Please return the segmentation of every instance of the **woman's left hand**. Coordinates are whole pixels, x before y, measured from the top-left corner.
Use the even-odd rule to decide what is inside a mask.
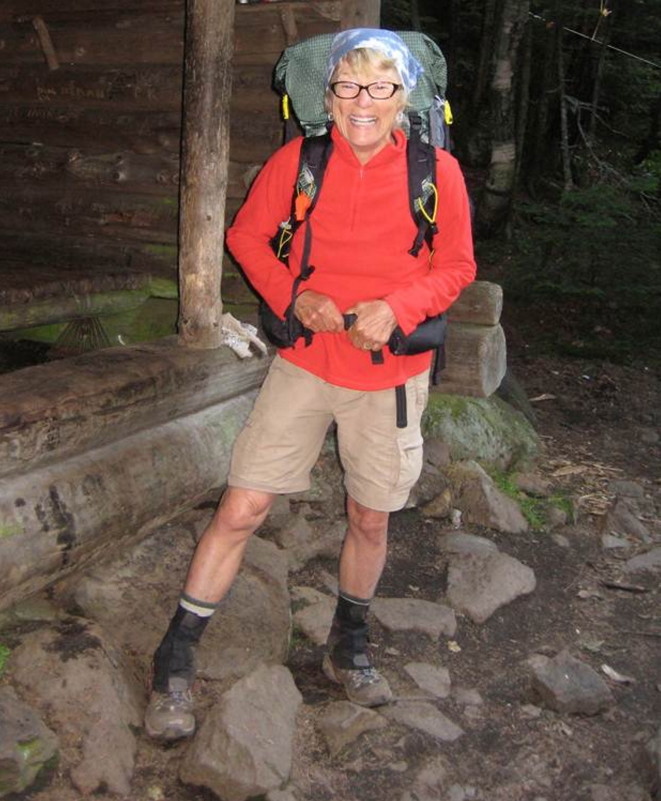
[[[352,344],[358,349],[378,351],[388,342],[393,331],[397,325],[397,321],[391,308],[385,300],[373,300],[358,303],[346,310],[345,314],[355,314],[357,318],[353,325],[348,329],[348,336]]]

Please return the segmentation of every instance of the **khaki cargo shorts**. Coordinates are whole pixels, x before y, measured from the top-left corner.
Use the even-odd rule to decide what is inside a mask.
[[[397,429],[395,390],[361,391],[334,386],[276,355],[244,428],[235,442],[227,485],[279,494],[306,491],[310,486],[310,472],[318,458],[330,424],[336,423],[340,457],[345,473],[344,483],[347,492],[354,500],[371,509],[390,512],[402,508],[420,474],[422,465],[422,440],[420,421],[428,399],[429,371],[413,377],[406,384],[408,426],[402,429]]]

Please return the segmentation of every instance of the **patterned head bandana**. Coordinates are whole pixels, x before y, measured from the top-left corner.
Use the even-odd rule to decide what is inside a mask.
[[[386,58],[393,61],[407,92],[413,91],[419,77],[424,71],[423,67],[411,53],[402,39],[394,32],[382,29],[356,28],[343,31],[336,35],[332,41],[329,56],[327,75],[328,82],[337,65],[350,51],[360,48],[368,48],[383,54]]]

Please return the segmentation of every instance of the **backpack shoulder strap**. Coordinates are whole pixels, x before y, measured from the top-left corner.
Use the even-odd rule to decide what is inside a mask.
[[[307,137],[303,140],[300,153],[298,171],[292,204],[292,223],[295,227],[305,220],[310,215],[316,204],[320,193],[326,168],[332,151],[331,133],[327,132],[316,136]]]
[[[418,255],[424,240],[432,248],[432,240],[438,229],[436,223],[438,200],[438,193],[436,185],[436,157],[434,145],[422,140],[421,133],[422,122],[419,114],[412,112],[409,116],[410,133],[407,143],[407,161],[409,200],[411,214],[418,230],[409,253],[414,256]]]

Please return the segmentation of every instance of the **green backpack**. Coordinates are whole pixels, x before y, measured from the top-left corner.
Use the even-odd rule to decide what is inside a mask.
[[[314,136],[327,132],[328,122],[324,101],[326,86],[326,71],[332,41],[336,34],[330,33],[312,37],[286,48],[275,67],[274,78],[274,87],[283,96],[283,115],[287,121],[292,119],[288,109],[290,101],[305,136]],[[421,138],[435,146],[449,150],[450,146],[447,126],[452,122],[451,110],[445,96],[447,85],[447,68],[445,59],[440,49],[431,38],[419,32],[399,31],[398,34],[425,70],[409,97],[409,113],[417,113],[421,120]]]

